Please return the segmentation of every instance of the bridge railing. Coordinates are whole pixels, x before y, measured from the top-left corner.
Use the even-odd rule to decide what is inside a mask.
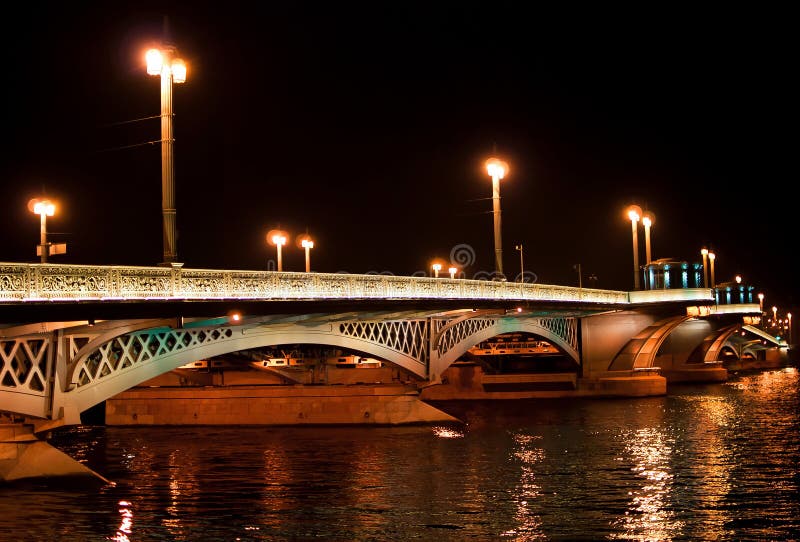
[[[591,303],[623,304],[630,302],[628,292],[553,285],[460,279],[377,275],[230,270],[191,269],[178,266],[164,267],[107,266],[51,264],[0,263],[0,302],[112,300],[245,299],[281,300],[326,299],[491,299],[553,301],[579,301]]]

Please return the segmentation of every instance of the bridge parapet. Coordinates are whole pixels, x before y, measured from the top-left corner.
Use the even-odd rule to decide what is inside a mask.
[[[529,301],[552,301],[615,304],[662,302],[666,299],[686,300],[686,290],[670,290],[662,292],[630,292],[581,288],[567,286],[460,279],[374,275],[231,270],[187,269],[179,266],[165,267],[102,266],[54,264],[0,263],[0,302],[113,300],[252,299],[274,300],[317,299],[454,299]],[[711,300],[710,290],[689,291],[690,298],[705,301]]]

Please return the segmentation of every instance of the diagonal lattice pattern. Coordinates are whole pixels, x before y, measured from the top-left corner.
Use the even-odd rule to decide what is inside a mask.
[[[87,386],[103,378],[134,366],[143,364],[178,351],[229,339],[233,335],[230,327],[221,328],[189,330],[184,329],[164,330],[143,330],[116,337],[88,353],[82,360],[78,360],[73,372],[75,384],[79,387]]]
[[[538,322],[539,326],[550,331],[554,334],[561,338],[575,350],[578,351],[577,323],[577,319],[573,317],[567,318],[540,318]]]
[[[47,337],[37,337],[33,338],[20,338],[0,341],[0,389],[12,389],[34,395],[44,396],[45,392],[45,386],[47,370],[48,354],[51,349],[51,339]]]
[[[427,364],[428,358],[427,348],[429,333],[429,328],[426,320],[410,320],[405,321],[347,322],[339,324],[339,332],[343,335],[369,341],[394,350],[418,360],[423,365]]]
[[[460,322],[446,329],[439,338],[438,342],[436,346],[441,356],[467,338],[482,330],[495,325],[498,320],[492,319],[471,318]],[[447,323],[444,321],[439,321],[440,325]]]

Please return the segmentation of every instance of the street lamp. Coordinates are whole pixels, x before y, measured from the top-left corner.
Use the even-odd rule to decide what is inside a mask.
[[[634,287],[638,290],[640,287],[639,268],[638,257],[638,241],[637,224],[642,216],[642,209],[637,205],[632,205],[627,208],[626,213],[631,222],[633,254]]]
[[[711,288],[715,288],[715,253],[709,251],[708,256],[710,263],[710,278],[711,282],[710,284]]]
[[[775,306],[772,307],[773,317],[773,328],[777,322],[777,307]]]
[[[437,262],[436,262],[432,264],[432,269],[434,272],[434,278],[438,278],[439,276],[439,272],[442,268],[442,264]]]
[[[649,211],[645,211],[642,217],[642,223],[644,227],[645,231],[646,264],[648,264],[652,262],[651,255],[651,251],[650,228],[655,224],[655,214]]]
[[[523,246],[524,245],[520,244],[515,246],[515,248],[520,254],[520,282],[524,282],[524,263]]]
[[[314,248],[314,241],[307,237],[301,240],[301,245],[305,250],[305,256],[306,272],[310,272],[310,249]]]
[[[502,257],[501,226],[500,189],[499,181],[504,178],[508,171],[508,167],[507,163],[498,159],[493,157],[486,161],[485,166],[490,177],[492,178],[493,192],[494,241],[495,249],[495,269],[501,279],[504,278]]]
[[[46,263],[48,254],[50,253],[50,243],[47,242],[46,216],[54,216],[55,212],[55,204],[49,200],[34,198],[29,201],[28,206],[32,212],[40,216],[40,244],[37,246],[40,253],[41,263]]]
[[[277,248],[277,269],[279,272],[282,271],[282,246],[286,244],[287,239],[285,234],[281,233],[276,233],[271,236],[270,240]]]
[[[791,313],[787,313],[788,327],[788,341],[787,341],[789,345],[793,344],[792,337],[792,315]]]
[[[185,62],[177,56],[176,48],[170,45],[166,45],[161,47],[148,50],[145,56],[147,65],[147,73],[161,78],[161,152],[162,176],[163,264],[170,264],[177,261],[176,240],[176,214],[174,193],[173,126],[172,87],[173,83],[183,83],[186,79],[187,68]]]
[[[450,267],[448,270],[451,279],[455,279],[455,274],[457,273],[458,269],[457,267]]]
[[[701,249],[701,253],[703,260],[703,287],[708,289],[708,274],[707,263],[709,251],[705,248]]]

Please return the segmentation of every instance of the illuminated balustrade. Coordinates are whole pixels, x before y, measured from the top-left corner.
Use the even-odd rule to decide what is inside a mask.
[[[617,304],[686,301],[708,302],[712,300],[710,289],[702,289],[625,292],[552,285],[493,281],[403,276],[232,270],[191,269],[178,267],[151,267],[0,263],[0,302],[112,300],[213,300],[236,299],[279,300],[374,299],[436,299],[546,301]]]

